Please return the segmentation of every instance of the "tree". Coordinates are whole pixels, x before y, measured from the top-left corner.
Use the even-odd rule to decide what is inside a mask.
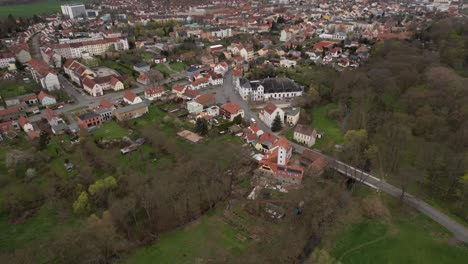
[[[74,213],[79,214],[84,214],[88,212],[90,208],[89,198],[87,192],[83,190],[75,202],[73,203],[73,207]]]
[[[365,166],[367,162],[367,158],[366,151],[368,147],[368,135],[366,130],[362,129],[358,130],[351,130],[347,131],[344,137],[344,149],[342,153],[342,157],[353,166],[361,168]]]
[[[202,118],[197,118],[194,128],[194,132],[202,136],[206,135],[208,132],[208,125],[206,119]]]
[[[241,124],[242,122],[242,116],[240,115],[238,115],[234,117],[233,122],[236,124]]]
[[[88,191],[91,195],[94,195],[101,192],[108,190],[113,189],[117,187],[117,180],[112,176],[111,176],[106,177],[106,178],[98,180],[93,184],[89,186]]]
[[[43,132],[40,134],[39,143],[39,149],[42,150],[43,150],[47,148],[47,145],[49,141],[49,137],[48,133]]]
[[[279,115],[277,115],[274,119],[272,125],[273,126],[271,128],[273,132],[276,132],[281,130],[282,128],[282,121]]]

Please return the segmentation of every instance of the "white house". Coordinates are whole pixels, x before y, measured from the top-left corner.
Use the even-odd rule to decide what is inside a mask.
[[[190,101],[188,102],[187,103],[187,109],[189,113],[199,114],[200,113],[203,111],[203,105],[194,101]]]
[[[224,80],[222,75],[220,74],[214,73],[216,72],[211,72],[209,79],[209,83],[214,86],[217,85],[222,85]]]
[[[313,146],[315,144],[316,136],[317,138],[317,133],[315,129],[309,127],[304,125],[299,124],[295,127],[294,132],[293,139],[298,142],[306,145],[309,147]]]
[[[267,126],[272,127],[274,120],[278,115],[280,119],[283,124],[284,120],[285,112],[274,104],[270,102],[268,102],[264,108],[260,111],[259,117]]]
[[[280,61],[280,65],[281,67],[292,68],[296,67],[297,63],[296,61],[287,59],[283,59],[281,60]]]
[[[262,80],[256,81],[250,81],[244,78],[240,78],[239,83],[236,84],[236,89],[240,95],[244,100],[261,101],[265,101],[270,99],[274,99],[276,100],[281,99],[292,98],[302,96],[303,90],[302,88],[298,86],[295,82],[287,78],[267,78]]]
[[[143,102],[141,98],[131,91],[128,90],[124,92],[124,94],[123,98],[124,102],[130,105],[141,103]]]
[[[103,90],[102,86],[89,77],[85,77],[82,82],[83,88],[83,89],[91,95],[95,97],[98,96],[102,96],[103,94]]]
[[[44,106],[53,105],[57,103],[55,97],[49,95],[43,91],[42,91],[37,95],[38,99],[41,103]]]
[[[144,94],[145,98],[152,101],[158,98],[162,97],[165,91],[164,87],[160,87],[162,86],[158,87],[154,87],[146,89],[145,88]]]

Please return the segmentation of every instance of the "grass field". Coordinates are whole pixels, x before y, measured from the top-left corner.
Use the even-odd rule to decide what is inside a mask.
[[[32,240],[39,239],[45,239],[51,236],[55,228],[56,220],[53,212],[45,206],[43,206],[36,215],[24,223],[14,225],[9,223],[6,216],[0,217],[0,234],[0,251],[10,251],[24,246]]]
[[[97,137],[98,138],[109,139],[107,140],[114,139],[119,139],[123,137],[128,135],[128,130],[122,127],[115,121],[112,121],[105,123],[100,127],[93,131],[93,135]]]
[[[36,92],[40,90],[39,86],[38,86],[32,79],[30,83],[29,83],[10,81],[0,81],[0,96],[4,99],[21,95],[29,93]]]
[[[324,136],[320,139],[317,139],[316,144],[312,147],[316,148],[321,149],[326,145],[330,145],[339,144],[343,143],[343,133],[337,122],[335,120],[331,119],[327,116],[327,111],[336,107],[336,104],[328,104],[314,109],[312,113],[313,117],[313,127],[319,132],[323,132]]]
[[[170,63],[169,66],[175,71],[179,72],[183,71],[187,68],[187,64],[186,66],[185,64],[181,62],[176,62],[178,63]]]
[[[390,203],[390,208],[391,216],[387,219],[371,218],[365,218],[361,221],[353,225],[347,225],[342,231],[337,234],[333,240],[331,248],[327,249],[334,258],[342,263],[350,264],[357,263],[362,264],[369,263],[435,263],[468,263],[468,247],[464,245],[453,245],[449,242],[451,235],[442,227],[428,218],[416,212],[412,209],[405,207],[401,208],[397,201],[393,199]]]
[[[159,71],[165,75],[166,76],[168,76],[174,72],[172,71],[167,67],[163,64],[156,64],[153,68]]]
[[[121,263],[137,263],[141,264],[150,263],[188,263],[205,263],[207,262],[220,263],[223,256],[239,253],[249,245],[244,240],[242,235],[228,224],[224,222],[221,216],[221,212],[212,211],[206,214],[196,221],[182,228],[166,233],[162,234],[158,242],[153,245],[137,250],[134,254]]]
[[[43,0],[38,0],[34,2],[29,4],[22,4],[2,5],[0,8],[0,18],[6,17],[10,14],[16,17],[27,17],[35,15],[49,14],[61,11],[60,10],[60,5],[69,2],[73,1]]]

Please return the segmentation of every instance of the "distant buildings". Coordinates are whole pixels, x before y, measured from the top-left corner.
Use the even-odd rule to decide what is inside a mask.
[[[240,78],[238,83],[236,85],[236,89],[240,95],[244,100],[261,101],[265,101],[271,99],[281,99],[292,98],[302,96],[303,91],[302,87],[298,86],[295,82],[287,78],[267,78],[262,80],[254,81],[250,81],[244,78]]]
[[[75,19],[79,17],[86,17],[86,11],[85,6],[84,4],[76,3],[74,4],[67,4],[61,5],[61,10],[63,15],[68,17],[71,19]]]

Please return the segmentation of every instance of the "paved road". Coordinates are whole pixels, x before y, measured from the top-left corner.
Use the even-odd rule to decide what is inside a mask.
[[[455,221],[435,208],[410,194],[406,193],[404,199],[406,203],[432,219],[436,222],[443,226],[452,233],[459,240],[468,243],[468,229]],[[402,190],[390,184],[375,177],[368,173],[355,168],[331,157],[327,157],[330,161],[332,168],[341,173],[357,180],[368,186],[382,191],[396,198],[400,198],[402,194]],[[232,82],[232,75],[230,71],[225,75],[223,88],[223,92],[218,96],[222,97],[217,99],[229,100],[236,103],[244,109],[245,117],[248,120],[253,117],[259,126],[263,131],[272,133],[271,129],[259,119],[256,113],[252,111],[247,102],[244,101],[235,91]],[[295,152],[301,153],[308,148],[298,144],[292,143]],[[318,153],[324,154],[314,149],[308,149]]]

